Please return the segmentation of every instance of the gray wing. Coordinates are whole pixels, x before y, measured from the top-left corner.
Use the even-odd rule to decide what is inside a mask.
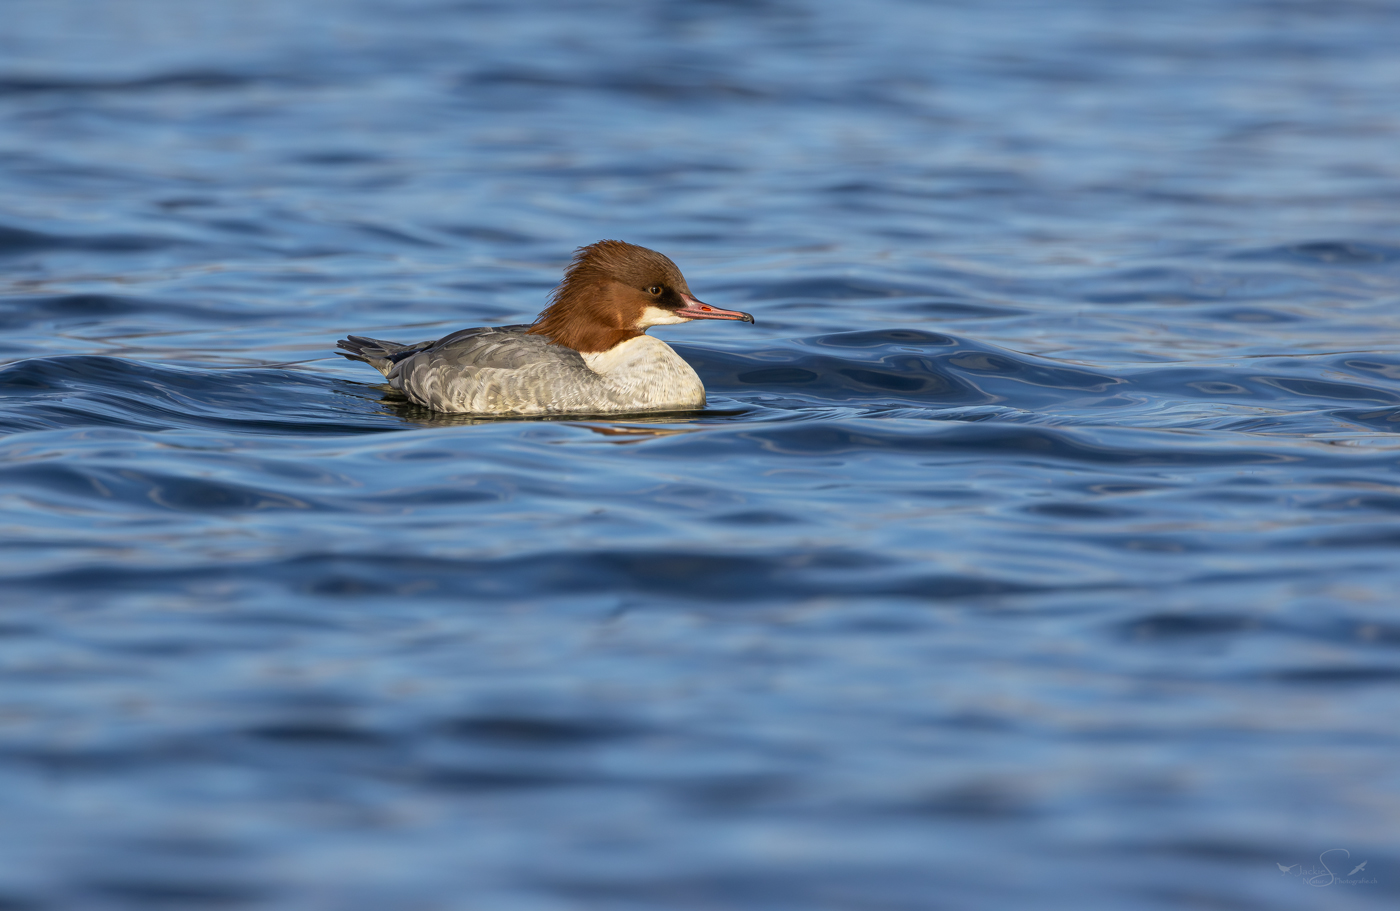
[[[579,365],[583,365],[582,358],[574,350],[553,345],[543,336],[528,334],[529,325],[473,328],[457,331],[440,339],[419,353],[433,356],[436,361],[446,365],[469,368],[517,369],[549,357],[567,360],[570,354]]]
[[[408,352],[386,374],[391,384],[414,401],[438,411],[480,413],[564,413],[586,409],[583,404],[596,398],[601,381],[575,350],[551,344],[545,337],[527,334],[528,325],[466,329],[446,336],[423,350]]]

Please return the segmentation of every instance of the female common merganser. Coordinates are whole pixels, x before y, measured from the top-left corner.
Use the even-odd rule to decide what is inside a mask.
[[[665,343],[646,334],[647,328],[704,319],[755,321],[750,314],[713,307],[695,299],[676,264],[659,252],[620,241],[605,240],[578,249],[550,303],[534,324],[465,329],[436,340],[410,345],[353,336],[336,343],[342,356],[370,363],[413,402],[437,411],[482,414],[587,414],[687,410],[705,406],[705,390],[696,372]]]

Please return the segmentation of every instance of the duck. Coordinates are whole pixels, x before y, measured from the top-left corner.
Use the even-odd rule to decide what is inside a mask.
[[[678,266],[661,252],[618,240],[603,240],[577,249],[550,301],[533,324],[461,329],[436,340],[405,344],[352,335],[337,342],[337,354],[374,366],[408,400],[437,412],[490,415],[615,414],[695,410],[706,406],[705,387],[693,368],[666,343],[646,333],[651,327],[707,320],[755,321],[751,314],[712,306],[695,298]]]

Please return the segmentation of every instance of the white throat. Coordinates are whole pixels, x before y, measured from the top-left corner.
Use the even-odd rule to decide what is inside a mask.
[[[688,318],[679,316],[675,312],[652,306],[647,306],[636,325],[637,329],[644,330],[653,326],[678,324],[692,321]]]

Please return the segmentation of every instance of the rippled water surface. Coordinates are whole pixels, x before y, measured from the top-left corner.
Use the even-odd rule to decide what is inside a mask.
[[[0,50],[0,909],[531,909],[1392,908],[1400,903],[1400,615],[1400,8],[1388,1],[1185,0],[1178,3],[548,3],[9,0]],[[611,236],[664,250],[704,300],[753,312],[758,321],[660,329],[707,382],[707,411],[634,420],[477,421],[415,409],[330,349],[347,331],[412,342],[463,327],[532,320],[574,247]]]

